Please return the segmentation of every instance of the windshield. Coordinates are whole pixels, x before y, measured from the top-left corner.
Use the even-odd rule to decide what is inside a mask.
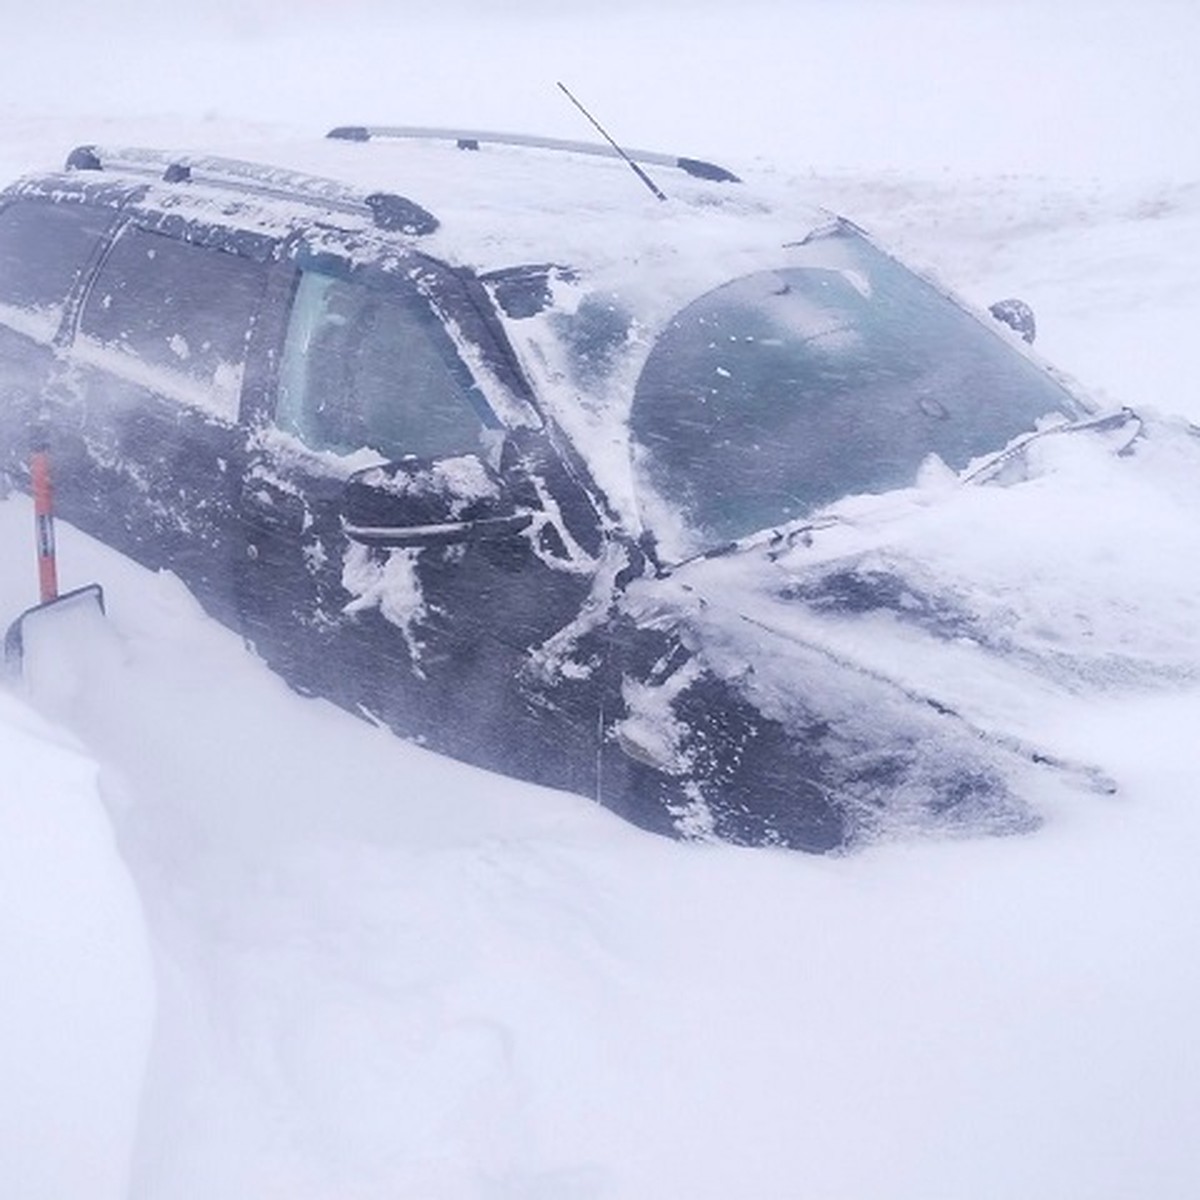
[[[1079,404],[1045,372],[963,309],[846,226],[800,250],[801,265],[749,275],[712,290],[681,311],[660,336],[641,371],[629,420],[644,516],[669,549],[693,553],[800,517],[847,494],[882,492],[914,483],[919,466],[931,453],[956,470],[1006,443],[1048,414],[1080,416]]]

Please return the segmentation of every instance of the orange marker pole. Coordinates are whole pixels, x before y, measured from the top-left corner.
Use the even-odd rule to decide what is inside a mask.
[[[34,506],[40,599],[43,604],[58,598],[58,588],[53,519],[53,502],[48,453],[43,448],[32,452],[30,466]]]

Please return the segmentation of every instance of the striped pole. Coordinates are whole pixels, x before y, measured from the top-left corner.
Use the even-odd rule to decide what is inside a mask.
[[[53,503],[48,452],[43,449],[33,450],[30,466],[34,506],[40,597],[42,604],[58,598],[58,588],[53,518]]]

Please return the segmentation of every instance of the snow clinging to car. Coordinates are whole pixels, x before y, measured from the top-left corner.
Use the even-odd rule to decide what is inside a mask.
[[[1112,490],[1147,485],[1147,463],[1195,455],[1189,432],[1124,411],[1103,412],[1032,353],[1033,315],[1014,298],[979,314],[903,263],[852,222],[810,206],[786,180],[744,177],[701,159],[632,152],[653,167],[667,200],[641,186],[607,148],[485,133],[344,126],[325,139],[238,151],[76,147],[63,170],[24,178],[0,193],[0,470],[27,488],[30,436],[50,442],[63,517],[149,567],[169,569],[294,687],[332,700],[440,753],[597,800],[642,827],[674,836],[831,852],[902,831],[1019,832],[1039,822],[1031,792],[1052,784],[1108,791],[1102,775],[1040,743],[1037,720],[1010,699],[1023,686],[1049,711],[1064,691],[1197,668],[1184,613],[1166,651],[1115,618],[1130,595],[1110,588],[1055,608],[1054,561],[1071,543],[1070,506],[1061,500],[1072,473],[1109,477]],[[1012,587],[995,582],[995,561],[962,553],[964,539],[985,547],[1039,503],[1054,505],[1060,536],[1035,539]]]

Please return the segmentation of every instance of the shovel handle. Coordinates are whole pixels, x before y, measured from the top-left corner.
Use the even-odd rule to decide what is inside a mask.
[[[32,452],[30,466],[34,505],[36,542],[40,598],[43,603],[56,599],[58,595],[58,588],[53,518],[53,501],[48,452],[39,449]]]

